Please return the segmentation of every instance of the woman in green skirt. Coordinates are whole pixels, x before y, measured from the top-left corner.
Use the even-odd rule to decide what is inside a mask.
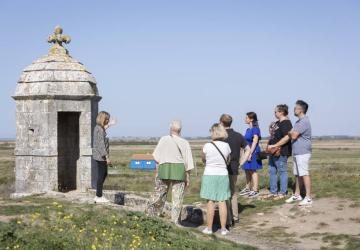
[[[228,137],[227,133],[224,127],[220,124],[214,124],[210,129],[212,141],[204,145],[202,153],[202,159],[205,165],[205,169],[202,178],[200,196],[208,201],[207,204],[207,226],[202,232],[206,234],[211,234],[213,233],[212,229],[214,216],[215,202],[218,202],[220,216],[221,230],[221,234],[225,235],[230,232],[226,228],[227,213],[226,200],[228,200],[231,195],[227,168],[227,164],[231,151],[229,144],[223,141]]]

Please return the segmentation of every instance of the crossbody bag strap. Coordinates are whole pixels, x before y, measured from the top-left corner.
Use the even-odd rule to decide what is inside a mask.
[[[185,165],[185,161],[181,150],[179,146],[175,140],[173,136],[174,135],[170,135],[172,139],[172,140],[175,144],[176,145],[181,156],[183,160],[183,161]]]
[[[221,151],[216,145],[214,142],[211,142],[211,144],[215,146],[215,147],[221,155],[224,160],[226,165],[228,165],[228,162],[225,157]]]

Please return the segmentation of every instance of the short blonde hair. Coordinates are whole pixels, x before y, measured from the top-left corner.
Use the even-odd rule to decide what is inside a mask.
[[[211,135],[211,139],[214,140],[224,140],[228,138],[228,134],[226,130],[222,124],[216,123],[211,127],[210,131]]]
[[[105,125],[105,121],[110,119],[110,115],[109,113],[105,111],[102,111],[98,113],[96,120],[96,124],[102,127],[106,126]]]

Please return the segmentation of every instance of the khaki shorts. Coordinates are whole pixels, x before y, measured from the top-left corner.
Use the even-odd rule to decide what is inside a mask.
[[[295,176],[308,176],[309,174],[309,164],[311,156],[311,154],[305,154],[301,155],[294,155],[293,158],[293,172]]]

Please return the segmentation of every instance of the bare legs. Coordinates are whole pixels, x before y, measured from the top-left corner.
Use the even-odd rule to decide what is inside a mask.
[[[226,229],[227,213],[227,209],[226,202],[224,201],[222,201],[218,203],[219,207],[221,229]],[[214,214],[215,206],[214,202],[209,200],[207,204],[207,228],[211,230],[213,225]]]
[[[219,205],[220,219],[221,229],[225,230],[226,229],[227,213],[227,208],[226,203],[225,201],[221,201],[220,203],[219,201]]]
[[[302,182],[302,179],[298,176],[294,176],[296,177],[295,188],[295,196],[300,196],[300,186],[301,186],[300,182]]]
[[[250,185],[252,181],[253,187],[253,189],[252,190],[257,192],[259,188],[258,187],[258,173],[254,170],[245,170],[246,178],[246,188],[250,189]]]
[[[214,206],[214,202],[209,200],[207,204],[207,228],[211,230],[212,230],[213,221],[214,217],[214,211],[215,207]]]
[[[245,170],[246,180],[246,188],[249,189],[250,189],[251,179],[252,179],[251,176],[251,171],[247,170]]]
[[[310,176],[303,176],[303,181],[305,186],[306,192],[306,197],[310,198],[311,196],[311,180]]]
[[[305,187],[306,193],[306,197],[310,198],[311,196],[311,179],[309,175],[305,176],[296,176],[295,190],[295,194],[296,196],[300,196],[300,188],[303,184]]]
[[[254,191],[258,192],[259,188],[258,187],[259,183],[258,185],[258,173],[256,171],[252,171],[252,177],[253,187],[253,191]]]

